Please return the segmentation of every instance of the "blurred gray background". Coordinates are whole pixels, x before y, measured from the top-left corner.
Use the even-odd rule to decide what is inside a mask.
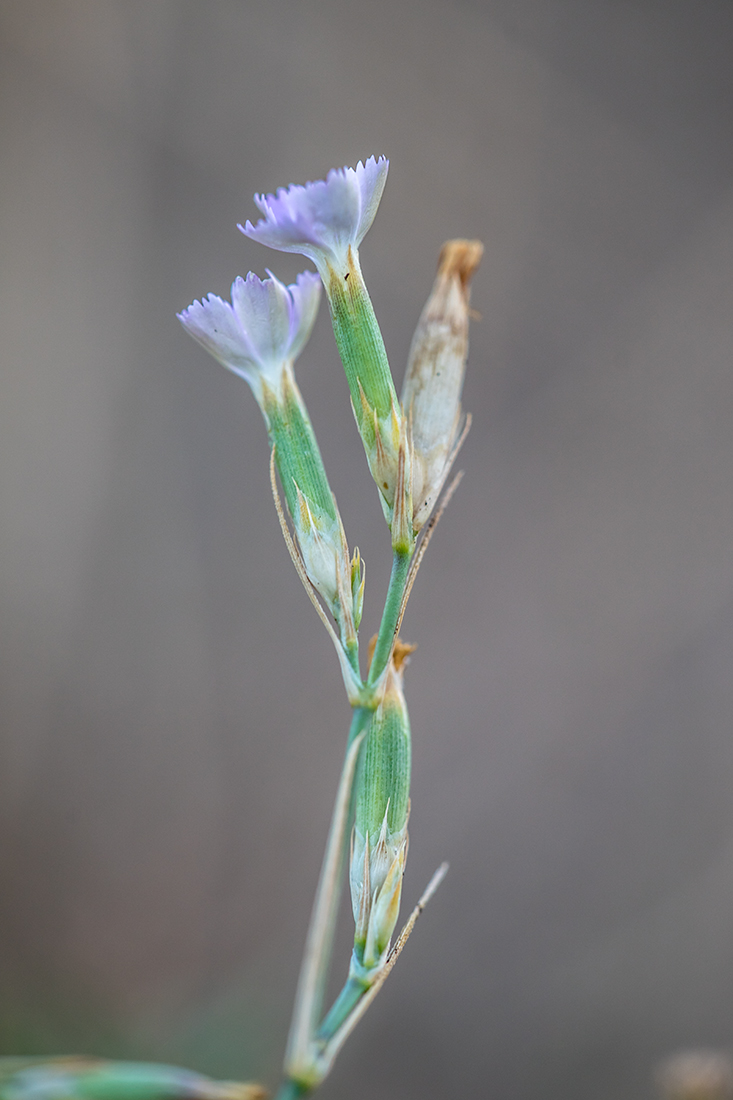
[[[174,312],[252,269],[291,279],[307,261],[267,251],[239,234],[236,223],[256,214],[251,194],[310,179],[374,153],[391,157],[390,180],[361,258],[398,381],[444,238],[475,235],[485,242],[465,399],[475,424],[460,460],[467,476],[429,550],[402,632],[419,646],[405,680],[414,731],[414,782],[406,908],[443,858],[452,868],[380,998],[342,1055],[322,1097],[442,1098],[448,1096],[614,1100],[648,1097],[653,1064],[682,1044],[733,1045],[733,371],[732,4],[665,0],[2,0],[0,7],[1,592],[0,1049],[5,1053],[79,1051],[180,1061],[213,1074],[276,1078],[349,715],[330,645],[292,571],[270,500],[264,425],[246,386],[211,361],[181,330]],[[374,631],[390,567],[385,532],[354,424],[325,309],[298,369],[351,543],[368,563],[364,636]],[[350,936],[345,922],[334,977],[344,977]]]

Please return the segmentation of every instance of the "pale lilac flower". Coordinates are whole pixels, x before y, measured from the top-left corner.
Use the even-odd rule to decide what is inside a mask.
[[[318,309],[320,294],[320,279],[312,272],[301,273],[294,284],[286,286],[273,276],[262,281],[251,271],[245,279],[238,276],[231,288],[232,304],[211,293],[201,301],[196,301],[177,316],[188,332],[215,358],[226,367],[247,380],[258,396],[260,377],[277,387],[285,362],[291,362],[299,355],[310,335]]]
[[[359,162],[356,167],[330,170],[325,180],[279,189],[275,195],[254,195],[254,201],[265,217],[255,225],[248,221],[239,229],[247,236],[277,250],[303,254],[312,260],[323,277],[329,267],[341,271],[347,267],[349,247],[356,251],[372,223],[385,185],[389,163],[383,156],[376,160],[372,155],[365,163]]]

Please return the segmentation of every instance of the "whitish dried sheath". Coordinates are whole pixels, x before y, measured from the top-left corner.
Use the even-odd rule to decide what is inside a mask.
[[[429,517],[449,471],[460,432],[461,408],[460,401],[468,352],[470,282],[483,254],[482,242],[458,239],[445,242],[440,254],[437,276],[413,337],[402,393],[403,407],[411,422],[413,450],[413,525],[416,533]]]

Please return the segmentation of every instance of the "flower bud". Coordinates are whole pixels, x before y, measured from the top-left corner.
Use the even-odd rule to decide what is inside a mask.
[[[403,408],[410,419],[413,449],[413,527],[417,533],[429,517],[450,469],[460,434],[461,409],[460,402],[468,350],[470,282],[483,254],[483,246],[480,241],[452,240],[444,244],[440,255],[437,274],[431,294],[424,308],[412,341],[402,393]]]
[[[376,710],[363,748],[355,786],[355,817],[350,866],[350,884],[355,927],[355,945],[351,968],[352,976],[364,984],[370,984],[376,971],[384,964],[399,911],[402,880],[407,854],[411,750],[409,719],[402,689],[402,665],[413,648],[398,642],[387,673],[384,697]]]

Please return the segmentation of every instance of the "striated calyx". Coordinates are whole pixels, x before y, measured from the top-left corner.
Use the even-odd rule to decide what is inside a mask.
[[[355,818],[350,865],[350,884],[355,927],[355,947],[352,969],[354,976],[368,983],[369,974],[384,963],[399,912],[402,881],[407,853],[411,751],[409,719],[402,689],[402,672],[398,665],[411,650],[400,643],[398,661],[392,660],[388,668],[384,696],[374,715],[362,753],[355,785]]]

